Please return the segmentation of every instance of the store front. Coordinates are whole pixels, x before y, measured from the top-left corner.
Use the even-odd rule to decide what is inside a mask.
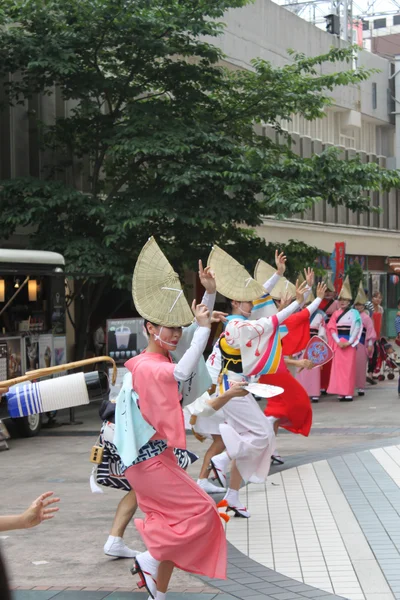
[[[66,350],[65,321],[65,289],[64,258],[59,254],[51,252],[28,250],[0,249],[0,380],[17,377],[30,370],[67,363]]]

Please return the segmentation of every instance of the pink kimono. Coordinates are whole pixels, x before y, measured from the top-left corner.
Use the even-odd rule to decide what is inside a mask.
[[[138,356],[128,361],[125,365],[132,373],[133,387],[139,397],[139,407],[143,417],[157,432],[151,440],[165,440],[169,448],[155,456],[131,466],[124,473],[136,493],[139,507],[145,513],[145,519],[135,519],[135,524],[150,554],[158,561],[171,560],[179,569],[212,578],[226,579],[227,553],[225,532],[215,503],[177,464],[173,451],[173,447],[186,448],[186,440],[183,414],[181,408],[177,382],[174,377],[175,365],[170,358],[161,354],[144,352]]]
[[[297,371],[296,376],[297,381],[303,386],[310,398],[319,398],[321,394],[321,367],[316,367],[310,370],[304,369],[300,371]],[[323,312],[319,310],[313,316],[310,322],[310,338],[318,335],[326,341],[325,320]]]
[[[376,334],[374,324],[370,316],[365,312],[360,313],[363,326],[360,342],[357,347],[356,368],[356,388],[359,390],[364,390],[366,385],[366,375],[368,358],[368,354],[373,352],[373,345],[376,339]]]
[[[328,338],[328,343],[334,351],[334,357],[332,361],[332,367],[329,384],[327,391],[330,394],[336,394],[342,397],[352,397],[354,393],[356,378],[356,356],[357,352],[356,347],[358,345],[362,332],[362,323],[360,313],[354,309],[345,309],[344,311],[340,310],[334,312],[327,326]],[[338,342],[349,342],[351,345],[345,348],[340,348]]]

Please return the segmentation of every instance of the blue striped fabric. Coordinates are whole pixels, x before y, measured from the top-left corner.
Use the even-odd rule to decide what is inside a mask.
[[[19,385],[11,387],[9,391],[6,395],[8,404],[8,410],[11,417],[15,418],[27,416],[44,412],[42,402],[39,385],[36,383],[26,383],[28,384]]]
[[[396,316],[395,321],[395,326],[397,336],[399,333],[400,335],[400,316]]]

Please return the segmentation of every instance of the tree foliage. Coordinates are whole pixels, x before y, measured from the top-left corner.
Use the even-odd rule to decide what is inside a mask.
[[[72,273],[106,276],[114,286],[127,286],[137,253],[150,234],[156,237],[178,267],[193,267],[198,256],[205,256],[213,243],[247,249],[242,259],[256,258],[263,245],[250,228],[261,224],[263,215],[290,216],[310,208],[316,202],[322,201],[356,210],[372,210],[365,190],[386,190],[399,185],[398,172],[384,170],[373,164],[362,164],[358,157],[344,162],[334,147],[308,159],[297,157],[279,123],[297,113],[310,120],[321,117],[330,101],[329,92],[338,86],[356,85],[370,76],[367,70],[351,68],[353,49],[333,49],[325,55],[310,58],[291,52],[291,63],[279,68],[255,57],[251,70],[230,70],[224,66],[222,51],[210,41],[223,34],[223,13],[245,5],[247,0],[36,0],[3,0],[0,10],[0,72],[6,100],[12,105],[23,104],[36,94],[53,94],[56,87],[70,110],[52,121],[44,115],[40,125],[42,149],[51,150],[52,162],[46,166],[39,180],[30,178],[1,181],[0,237],[7,238],[20,226],[34,226],[30,245],[62,252]],[[268,123],[279,134],[276,141],[259,133],[263,123]],[[328,61],[337,65],[336,72],[325,73],[323,67]],[[85,180],[83,189],[64,182]]]

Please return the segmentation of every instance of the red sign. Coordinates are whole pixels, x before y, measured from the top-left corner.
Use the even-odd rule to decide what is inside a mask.
[[[339,294],[343,284],[345,268],[345,242],[336,242],[335,245],[335,256],[336,268],[334,284],[335,289],[337,294]]]

